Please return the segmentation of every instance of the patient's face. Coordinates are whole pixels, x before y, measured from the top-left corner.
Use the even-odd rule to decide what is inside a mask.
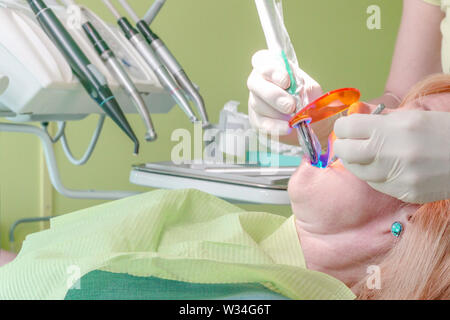
[[[407,231],[409,218],[418,210],[420,206],[403,203],[399,200],[374,190],[365,182],[357,178],[338,161],[325,169],[314,168],[305,160],[291,178],[289,184],[289,195],[293,212],[296,217],[297,229],[307,264],[309,268],[327,273],[349,284],[359,280],[365,275],[368,265],[377,263],[381,258],[393,245],[397,239],[390,232],[391,225],[399,220]],[[448,111],[448,101],[450,94],[441,94],[423,97],[405,104],[400,108],[408,109]],[[369,113],[377,106],[364,103],[353,104],[353,113]],[[385,109],[384,113],[398,111]],[[439,109],[436,105],[441,106],[444,110]]]
[[[357,178],[338,161],[325,169],[319,169],[310,165],[305,160],[291,178],[289,184],[289,194],[293,211],[297,218],[305,223],[321,227],[320,232],[338,230],[342,228],[360,227],[376,218],[378,220],[384,216],[391,216],[387,213],[392,212],[402,205],[402,202],[391,197],[378,192],[370,187],[367,183]]]
[[[350,172],[338,161],[326,169],[319,169],[304,161],[291,178],[289,184],[289,193],[293,212],[296,217],[297,229],[308,268],[327,273],[350,285],[364,276],[367,266],[372,264],[391,248],[396,239],[390,232],[390,228],[393,222],[399,221],[406,225],[409,217],[417,208],[406,205],[398,200],[374,190],[365,182],[360,180]]]

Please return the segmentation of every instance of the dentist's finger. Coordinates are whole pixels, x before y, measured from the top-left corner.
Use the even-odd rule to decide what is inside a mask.
[[[280,136],[282,136],[290,134],[292,129],[289,126],[288,122],[283,120],[266,117],[261,115],[257,113],[250,107],[248,111],[249,115],[250,124],[255,128],[259,130],[263,133],[268,133]]]
[[[273,83],[281,88],[287,90],[290,86],[290,78],[283,61],[280,56],[277,56],[267,50],[263,50],[256,53],[252,58],[252,63],[254,70],[262,76],[266,80]]]
[[[369,139],[377,125],[381,125],[379,121],[383,121],[383,116],[379,115],[354,114],[349,116],[338,119],[335,124],[334,129],[337,138],[342,139]]]
[[[265,80],[261,75],[253,71],[248,80],[247,84],[250,91],[256,96],[257,96],[267,104],[283,114],[291,114],[295,111],[297,102],[295,98],[278,86],[270,82]]]
[[[369,147],[370,140],[341,139],[337,139],[334,143],[333,150],[336,156],[341,159],[347,163],[352,164],[369,164],[373,162],[376,157],[376,153],[373,148]]]
[[[386,170],[380,170],[377,165],[373,162],[367,165],[354,163],[349,163],[343,160],[341,161],[345,168],[353,174],[360,179],[369,183],[381,183],[385,182],[388,174]]]
[[[285,120],[287,123],[290,119],[290,115],[287,115],[280,112],[271,106],[266,103],[266,102],[256,95],[254,93],[250,92],[249,99],[249,108],[251,108],[257,113],[263,116],[264,116],[276,119]]]

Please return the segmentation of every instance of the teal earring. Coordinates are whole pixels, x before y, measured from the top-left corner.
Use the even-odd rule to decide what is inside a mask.
[[[391,227],[391,232],[395,237],[399,237],[400,235],[403,230],[403,225],[399,222],[394,222]]]

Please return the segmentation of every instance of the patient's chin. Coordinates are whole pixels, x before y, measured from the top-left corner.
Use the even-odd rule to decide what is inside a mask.
[[[1,267],[13,261],[16,257],[16,255],[12,253],[2,250],[0,250],[0,267]]]
[[[336,163],[325,169],[317,168],[313,166],[307,161],[303,161],[296,171],[290,179],[288,187],[288,192],[292,205],[299,205],[306,206],[312,202],[317,203],[318,200],[324,205],[331,205],[334,200],[336,194],[340,194],[345,189],[354,192],[355,183],[354,178],[340,163]]]

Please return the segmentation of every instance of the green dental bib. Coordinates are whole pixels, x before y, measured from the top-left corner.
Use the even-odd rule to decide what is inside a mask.
[[[90,208],[56,218],[51,221],[50,229],[28,236],[16,260],[0,269],[0,299],[64,299],[70,288],[83,276],[96,270],[139,277],[149,277],[200,284],[259,284],[276,293],[292,299],[355,299],[354,294],[341,282],[328,275],[307,269],[295,228],[294,217],[286,218],[268,213],[248,212],[210,195],[194,190],[183,190],[171,191],[160,190]]]

